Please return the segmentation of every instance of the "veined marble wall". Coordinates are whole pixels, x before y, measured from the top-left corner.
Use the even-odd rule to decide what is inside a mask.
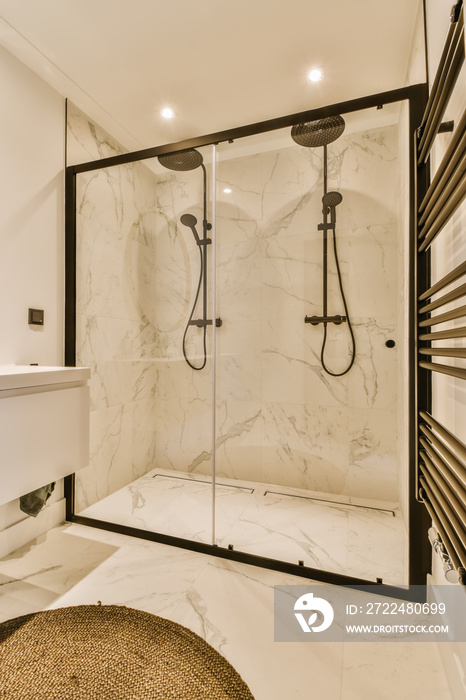
[[[322,218],[322,149],[305,149],[295,145],[261,153],[261,141],[257,136],[257,155],[235,157],[235,144],[219,145],[217,201],[217,313],[224,323],[217,331],[217,408],[216,467],[218,475],[360,497],[398,501],[397,419],[399,379],[398,348],[387,349],[386,339],[399,340],[400,239],[398,149],[397,126],[344,135],[329,147],[329,189],[339,189],[345,198],[337,210],[337,243],[344,288],[356,338],[357,354],[355,365],[346,376],[334,378],[324,372],[319,361],[323,328],[304,324],[304,316],[322,313],[322,234],[316,229]],[[211,469],[210,435],[211,381],[209,366],[202,372],[193,372],[186,364],[170,362],[158,376],[156,466],[209,474]],[[342,371],[349,361],[349,338],[347,325],[329,326],[326,361],[332,371]],[[167,196],[170,211],[158,198],[158,212],[177,222],[184,211],[195,213],[185,202],[189,189],[175,201]],[[343,313],[330,240],[329,313]],[[172,348],[180,345],[180,334],[189,310],[186,306],[178,333],[171,336]],[[178,285],[177,309],[183,307],[180,286],[194,288],[185,278]],[[190,242],[191,233],[178,226],[178,234]],[[167,272],[160,271],[160,286],[167,283]],[[172,271],[169,286],[174,291],[176,275]],[[177,253],[177,274],[181,268],[181,253]]]
[[[398,141],[396,125],[351,133],[348,129],[338,141],[329,145],[329,189],[339,189],[344,199],[337,209],[337,243],[345,293],[356,339],[357,359],[347,376],[330,377],[319,363],[323,328],[304,323],[304,317],[322,312],[322,233],[316,229],[322,218],[322,149],[303,149],[291,141],[271,150],[263,149],[260,136],[251,155],[235,154],[236,143],[218,146],[216,246],[217,312],[224,324],[217,330],[216,463],[217,475],[352,496],[397,501],[398,457],[397,441],[399,377],[398,348],[388,349],[384,342],[402,332],[400,290],[400,246]],[[212,399],[211,348],[212,328],[208,328],[208,361],[205,370],[194,372],[182,357],[182,338],[198,284],[199,250],[189,229],[180,223],[182,213],[195,214],[202,232],[202,170],[172,173],[153,160],[78,176],[78,363],[92,367],[92,457],[89,469],[77,476],[78,510],[100,499],[155,467],[210,475],[212,466]],[[70,113],[70,132],[77,154],[74,162],[116,153],[117,146],[78,113]],[[348,325],[329,326],[326,361],[332,371],[342,371],[349,361]],[[329,239],[329,314],[344,313]],[[197,365],[202,359],[202,331],[192,326],[187,337],[187,354]],[[209,176],[210,191],[210,148],[202,149]],[[209,245],[209,305],[211,296],[211,249]]]
[[[156,330],[153,324],[155,309],[155,175],[143,164],[136,163],[77,175],[77,364],[91,367],[91,454],[89,467],[77,473],[76,488],[77,512],[147,472],[154,464],[156,433],[154,429],[156,404],[157,365],[154,361],[156,342]],[[123,152],[121,147],[73,106],[68,105],[68,164],[110,156]]]

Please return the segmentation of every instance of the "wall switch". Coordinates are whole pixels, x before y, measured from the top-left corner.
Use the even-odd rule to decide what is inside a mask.
[[[28,325],[39,325],[44,326],[44,310],[28,308]]]

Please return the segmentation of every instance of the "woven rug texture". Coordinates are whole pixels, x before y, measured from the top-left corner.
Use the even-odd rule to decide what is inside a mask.
[[[254,700],[247,686],[233,667],[218,652],[192,631],[174,622],[142,611],[115,605],[84,605],[40,612],[13,619],[0,624],[0,699],[6,700]]]

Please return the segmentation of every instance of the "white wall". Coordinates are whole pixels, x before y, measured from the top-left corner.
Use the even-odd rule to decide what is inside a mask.
[[[1,330],[0,364],[24,364],[63,365],[64,305],[64,256],[63,213],[64,121],[65,104],[63,98],[4,49],[0,47],[0,83],[1,87],[0,122],[0,321]],[[0,556],[13,549],[63,519],[62,484],[59,484],[48,506],[35,520],[22,514],[17,500],[0,508]],[[28,325],[28,307],[45,309],[45,326],[34,329]]]

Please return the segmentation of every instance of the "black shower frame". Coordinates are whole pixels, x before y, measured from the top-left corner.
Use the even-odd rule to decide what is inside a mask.
[[[430,378],[417,369],[417,328],[416,319],[418,290],[427,286],[430,274],[428,261],[419,259],[417,249],[416,212],[429,184],[426,166],[418,166],[416,155],[416,136],[428,98],[428,88],[426,82],[253,124],[173,143],[70,166],[65,168],[65,366],[76,366],[76,175],[82,173],[144,160],[177,151],[216,144],[291,126],[295,124],[405,101],[409,103],[409,312],[409,359],[408,377],[409,425],[409,543],[408,588],[383,584],[382,579],[377,579],[377,590],[382,595],[405,599],[419,599],[419,593],[431,568],[431,548],[426,534],[430,525],[427,511],[416,497],[416,486],[418,415],[420,410],[430,411]],[[81,516],[75,513],[75,473],[65,477],[66,520],[72,522],[260,567],[330,584],[355,587],[374,585],[374,581],[344,575],[238,551],[231,549]]]

